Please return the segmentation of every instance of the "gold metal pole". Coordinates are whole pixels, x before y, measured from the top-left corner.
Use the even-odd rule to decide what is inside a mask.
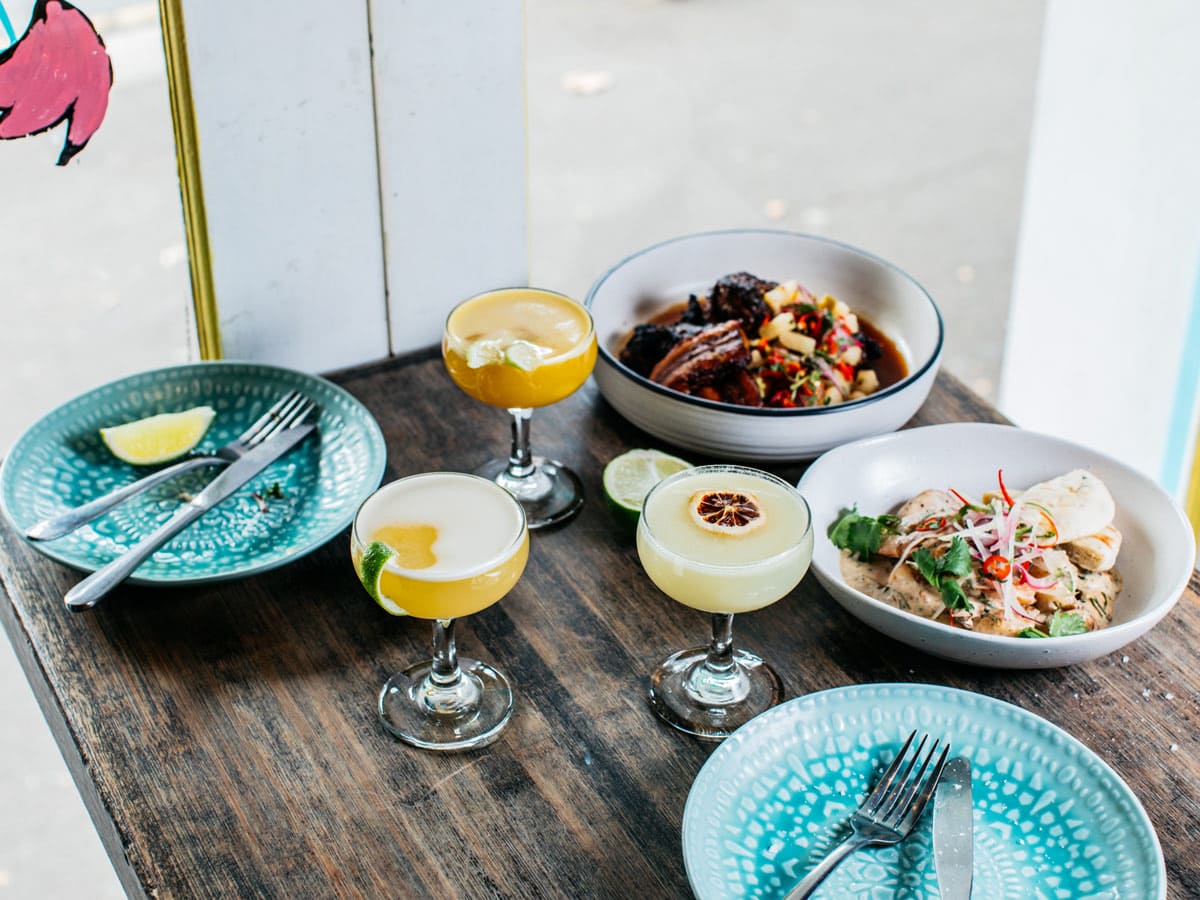
[[[159,5],[167,72],[192,290],[200,355],[205,360],[221,359],[222,351],[200,167],[198,141],[193,108],[182,5],[182,0],[159,0]]]

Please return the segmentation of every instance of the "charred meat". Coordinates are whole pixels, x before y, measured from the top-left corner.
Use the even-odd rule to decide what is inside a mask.
[[[777,283],[760,279],[746,271],[721,277],[714,286],[710,298],[710,320],[714,322],[737,320],[748,337],[756,338],[762,325],[773,313],[764,300],[764,294],[777,287]]]
[[[738,371],[745,372],[750,356],[747,339],[737,321],[726,321],[705,328],[676,344],[654,367],[648,375],[651,380],[671,389],[687,393],[696,393],[699,388],[716,384]]]

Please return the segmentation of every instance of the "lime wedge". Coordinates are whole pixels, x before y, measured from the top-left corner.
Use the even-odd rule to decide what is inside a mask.
[[[540,348],[536,345],[523,340],[516,340],[507,347],[504,352],[504,362],[508,365],[524,371],[532,371],[540,365],[542,353]]]
[[[504,352],[501,348],[500,343],[494,340],[479,340],[468,345],[464,354],[469,368],[475,369],[504,362]]]
[[[606,466],[603,473],[603,488],[610,506],[626,521],[636,524],[645,497],[658,482],[672,474],[693,467],[691,463],[677,457],[652,449],[638,449],[629,451],[611,460]]]
[[[98,430],[102,441],[117,458],[133,465],[152,465],[175,459],[196,447],[207,431],[216,413],[210,406],[200,406],[176,413],[164,413],[121,425]]]
[[[380,541],[374,541],[367,548],[363,554],[359,563],[358,575],[363,585],[371,596],[385,611],[395,616],[405,616],[407,612],[381,593],[380,583],[386,564],[395,554],[392,548]]]

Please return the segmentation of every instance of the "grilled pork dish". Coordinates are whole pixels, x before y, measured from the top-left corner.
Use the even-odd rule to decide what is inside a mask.
[[[1115,504],[1103,481],[1085,470],[1075,470],[1022,491],[1008,491],[1000,472],[997,490],[975,501],[956,491],[925,490],[903,504],[893,513],[872,518],[847,510],[829,529],[830,540],[842,550],[841,571],[849,586],[910,613],[982,633],[1031,638],[1063,637],[1109,626],[1122,582],[1115,565],[1122,537],[1113,524]]]
[[[905,377],[905,363],[894,344],[839,300],[829,296],[819,299],[794,281],[775,283],[744,272],[721,277],[705,299],[694,295],[654,321],[636,326],[619,353],[620,361],[635,372],[672,390],[706,399],[746,406],[779,408],[820,407],[861,399]]]

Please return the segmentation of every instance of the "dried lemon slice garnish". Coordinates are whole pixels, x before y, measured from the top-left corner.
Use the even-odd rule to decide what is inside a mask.
[[[765,518],[761,505],[752,493],[741,491],[700,491],[692,495],[688,504],[693,521],[705,531],[725,535],[740,535],[749,533],[764,524]]]

